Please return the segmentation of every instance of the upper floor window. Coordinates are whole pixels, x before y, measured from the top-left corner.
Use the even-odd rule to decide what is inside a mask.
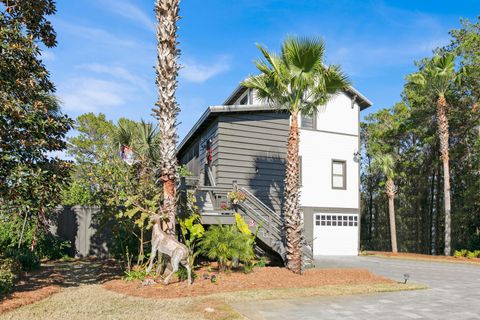
[[[239,103],[241,105],[247,105],[248,103],[248,93],[244,95],[241,99]]]
[[[310,115],[301,114],[301,120],[300,127],[304,129],[316,129],[316,114]]]
[[[342,160],[332,160],[332,189],[341,189],[345,190],[346,188],[346,161]]]

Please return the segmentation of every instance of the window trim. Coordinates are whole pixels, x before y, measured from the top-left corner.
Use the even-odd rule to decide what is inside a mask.
[[[300,115],[300,129],[311,130],[317,130],[317,112],[313,112],[312,116],[311,114],[312,122],[312,127],[304,127],[303,120],[304,115],[301,112]]]
[[[347,188],[347,164],[346,160],[334,159],[332,159],[331,164],[331,183],[332,189],[337,190],[346,190]],[[334,174],[334,165],[335,163],[339,163],[343,165],[342,175],[336,174]],[[334,177],[339,177],[339,176],[343,177],[343,186],[341,187],[335,187],[334,184]]]

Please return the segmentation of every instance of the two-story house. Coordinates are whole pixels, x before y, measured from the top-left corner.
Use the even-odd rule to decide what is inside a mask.
[[[221,106],[212,106],[208,108],[180,144],[178,148],[178,158],[194,175],[189,184],[197,187],[197,201],[204,223],[234,223],[228,207],[227,193],[235,188],[245,193],[247,198],[239,208],[252,227],[261,224],[260,240],[279,254],[283,256],[282,208],[286,150],[289,127],[289,114],[285,111],[266,106],[256,99],[253,90],[239,86]],[[305,239],[315,255],[357,255],[359,248],[360,213],[359,188],[360,179],[359,166],[359,129],[360,111],[371,106],[371,102],[352,87],[333,98],[327,105],[320,107],[316,115],[310,117],[302,116],[300,120],[301,197],[300,204],[304,217],[304,229]]]

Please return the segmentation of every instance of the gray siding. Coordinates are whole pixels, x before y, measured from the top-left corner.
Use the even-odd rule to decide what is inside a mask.
[[[186,166],[189,171],[200,178],[202,185],[205,178],[205,173],[206,155],[205,143],[207,139],[212,138],[212,170],[215,176],[215,169],[218,162],[218,129],[217,122],[214,122],[205,130],[200,133],[189,145],[182,153],[178,155],[179,163]]]
[[[277,212],[281,211],[285,170],[286,147],[289,128],[289,118],[286,113],[268,112],[240,113],[232,113],[220,115],[218,119],[218,150],[216,166],[216,177],[217,185],[221,187],[230,187],[235,179],[239,186],[247,188],[263,202]]]

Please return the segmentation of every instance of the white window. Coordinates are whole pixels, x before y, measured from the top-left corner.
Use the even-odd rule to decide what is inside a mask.
[[[346,161],[342,160],[332,160],[332,189],[340,189],[345,190],[346,188]]]
[[[315,216],[315,225],[318,226],[344,227],[354,227],[358,226],[358,216],[334,214],[319,214]]]

